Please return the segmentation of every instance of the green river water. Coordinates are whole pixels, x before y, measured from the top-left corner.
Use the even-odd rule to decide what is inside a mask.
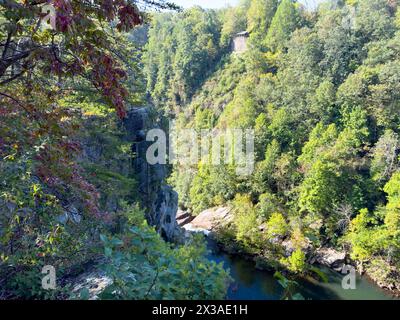
[[[272,272],[262,271],[255,268],[255,263],[238,256],[233,256],[221,251],[213,240],[207,238],[209,252],[208,259],[218,263],[222,262],[225,268],[230,270],[233,281],[228,292],[227,299],[232,300],[277,300],[281,299],[283,293],[283,289],[274,277]],[[328,282],[324,283],[313,279],[298,279],[299,286],[296,291],[302,294],[305,299],[322,300],[384,300],[395,299],[393,296],[382,290],[365,277],[357,275],[356,284],[356,289],[344,290],[341,285],[344,275],[325,267],[319,268],[328,276]]]

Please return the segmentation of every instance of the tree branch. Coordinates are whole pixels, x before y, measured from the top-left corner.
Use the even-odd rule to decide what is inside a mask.
[[[11,41],[12,33],[13,32],[9,31],[7,37],[6,44],[5,42],[4,49],[2,55],[2,59],[5,59],[8,49],[9,46]]]
[[[30,114],[29,110],[22,104],[23,103],[13,97],[5,93],[1,92],[0,91],[0,96],[3,96],[11,100],[16,103],[22,108],[29,114]]]
[[[0,86],[4,85],[10,82],[11,82],[16,79],[23,75],[26,71],[27,70],[24,70],[20,72],[21,73],[16,74],[13,76],[7,79],[0,82]]]

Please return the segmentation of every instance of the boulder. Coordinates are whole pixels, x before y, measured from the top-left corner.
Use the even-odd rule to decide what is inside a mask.
[[[68,221],[72,221],[74,223],[78,224],[81,222],[82,216],[82,215],[76,207],[72,204],[70,204],[63,209],[65,209],[63,213],[58,216],[56,218],[58,222],[62,224],[66,224]]]
[[[233,216],[231,212],[231,208],[227,207],[218,207],[214,208],[211,208],[203,211],[193,219],[190,223],[185,225],[184,228],[188,230],[194,230],[198,229],[200,230],[215,231],[219,227],[224,224],[231,222],[233,220]]]
[[[75,295],[79,297],[80,293],[83,289],[87,289],[89,293],[89,300],[95,300],[99,299],[98,295],[102,293],[105,289],[107,287],[112,284],[112,279],[106,276],[104,272],[97,269],[98,270],[92,270],[81,274],[78,278],[73,281],[72,291]]]
[[[323,247],[316,250],[313,256],[310,260],[311,265],[312,264],[317,263],[332,268],[336,270],[341,270],[344,263],[345,264],[346,263],[346,259],[347,255],[346,252],[341,252],[336,250],[332,248]]]
[[[178,209],[178,211],[176,215],[177,224],[180,226],[183,226],[191,222],[195,217],[196,216],[192,216],[190,212],[184,211],[180,209]]]
[[[272,238],[271,243],[278,244],[280,243],[283,247],[285,256],[288,257],[295,251],[297,246],[294,245],[292,240],[291,239],[287,239],[282,241],[279,237],[277,237],[273,239]],[[307,238],[306,238],[300,247],[303,252],[308,256],[311,254],[312,250],[312,245],[311,241]]]

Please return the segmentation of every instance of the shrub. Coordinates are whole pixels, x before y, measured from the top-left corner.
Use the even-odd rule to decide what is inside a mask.
[[[281,213],[273,213],[267,223],[267,234],[269,238],[277,237],[278,236],[282,237],[286,235],[289,229],[289,227],[285,219]]]
[[[283,264],[286,265],[289,270],[294,273],[301,273],[305,271],[306,269],[306,257],[304,252],[300,249],[297,249],[287,258],[282,259]]]

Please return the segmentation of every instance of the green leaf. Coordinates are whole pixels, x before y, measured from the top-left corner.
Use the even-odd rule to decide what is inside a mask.
[[[112,238],[111,243],[112,245],[117,246],[123,245],[123,241],[117,238]]]
[[[107,257],[111,257],[112,253],[112,249],[108,247],[105,247],[105,256]]]
[[[106,236],[102,234],[100,234],[100,240],[104,243],[106,243],[108,240]]]

